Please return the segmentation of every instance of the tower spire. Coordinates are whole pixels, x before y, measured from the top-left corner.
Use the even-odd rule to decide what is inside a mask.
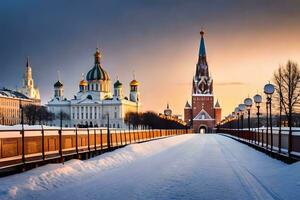
[[[26,67],[30,67],[29,56],[27,56]]]
[[[201,29],[200,33],[201,37],[200,42],[199,53],[199,57],[205,57],[206,56],[206,52],[204,39],[203,34],[204,36],[204,31]]]

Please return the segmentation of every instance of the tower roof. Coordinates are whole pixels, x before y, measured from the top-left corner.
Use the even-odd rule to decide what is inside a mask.
[[[191,106],[188,101],[187,101],[185,105],[186,108],[190,108]]]
[[[122,87],[122,83],[118,80],[114,83],[114,88],[117,88]]]
[[[63,83],[62,83],[58,80],[54,85],[55,88],[58,88],[63,87]]]
[[[215,108],[220,108],[220,105],[218,99],[217,100],[215,106]]]
[[[139,82],[138,81],[134,79],[134,81],[133,79],[130,83],[130,86],[138,86],[139,84]]]

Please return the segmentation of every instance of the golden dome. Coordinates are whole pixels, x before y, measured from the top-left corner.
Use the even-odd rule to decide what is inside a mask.
[[[134,81],[133,79],[130,83],[130,86],[138,86],[139,84],[139,82],[134,79]]]
[[[81,86],[87,86],[88,84],[86,80],[81,80],[79,84]]]

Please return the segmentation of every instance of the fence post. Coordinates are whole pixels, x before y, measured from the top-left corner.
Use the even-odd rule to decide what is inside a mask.
[[[58,134],[59,132],[59,150],[60,158],[61,158],[60,162],[63,162],[63,158],[62,147],[62,129],[59,129]]]
[[[134,130],[133,131],[132,130],[133,134],[134,143],[136,143],[136,138]]]
[[[45,154],[44,141],[44,130],[43,125],[41,125],[42,131],[42,160],[45,160]]]
[[[119,132],[120,136],[121,147],[123,145],[122,136],[122,132],[120,128]]]
[[[96,129],[94,129],[94,144],[95,154],[97,150],[96,134]]]
[[[131,144],[132,143],[131,140],[131,134],[129,129],[129,143]]]
[[[75,138],[76,148],[76,152],[78,156],[78,129],[76,125],[75,132]]]
[[[90,139],[89,128],[87,128],[88,140],[88,147],[89,157],[90,159]]]
[[[117,130],[115,130],[115,135],[116,145],[118,148],[118,143]]]
[[[102,133],[102,129],[100,129],[100,138],[101,142],[100,140],[101,150],[103,150],[103,140]]]
[[[124,128],[124,135],[125,139],[124,137],[125,141],[125,145],[127,145],[127,143],[126,132]]]
[[[113,139],[112,141],[113,137],[111,133],[110,135],[110,147],[114,147],[113,143]]]

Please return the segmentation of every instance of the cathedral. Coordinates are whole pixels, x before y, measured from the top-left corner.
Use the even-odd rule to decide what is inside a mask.
[[[192,99],[191,104],[187,101],[184,110],[184,119],[187,124],[194,129],[195,133],[205,133],[212,132],[214,127],[220,122],[221,118],[221,108],[218,99],[214,105],[213,83],[213,79],[210,75],[207,60],[204,38],[204,33],[202,30],[200,33],[201,37],[198,57],[198,61],[196,65],[196,69],[195,74],[193,78],[192,85]]]
[[[114,128],[127,128],[125,121],[126,112],[139,112],[141,106],[139,88],[139,82],[133,78],[129,85],[130,89],[129,97],[125,97],[123,89],[123,85],[118,79],[113,85],[113,92],[111,92],[111,80],[109,75],[103,68],[101,64],[101,53],[97,47],[94,57],[94,64],[88,72],[85,77],[83,76],[78,85],[79,91],[75,94],[73,98],[69,100],[64,97],[64,83],[59,79],[54,85],[54,97],[47,103],[48,110],[58,116],[62,113],[66,116],[62,121],[64,127],[84,126],[95,127],[99,127],[108,126]],[[49,125],[60,126],[60,119],[58,117]]]

